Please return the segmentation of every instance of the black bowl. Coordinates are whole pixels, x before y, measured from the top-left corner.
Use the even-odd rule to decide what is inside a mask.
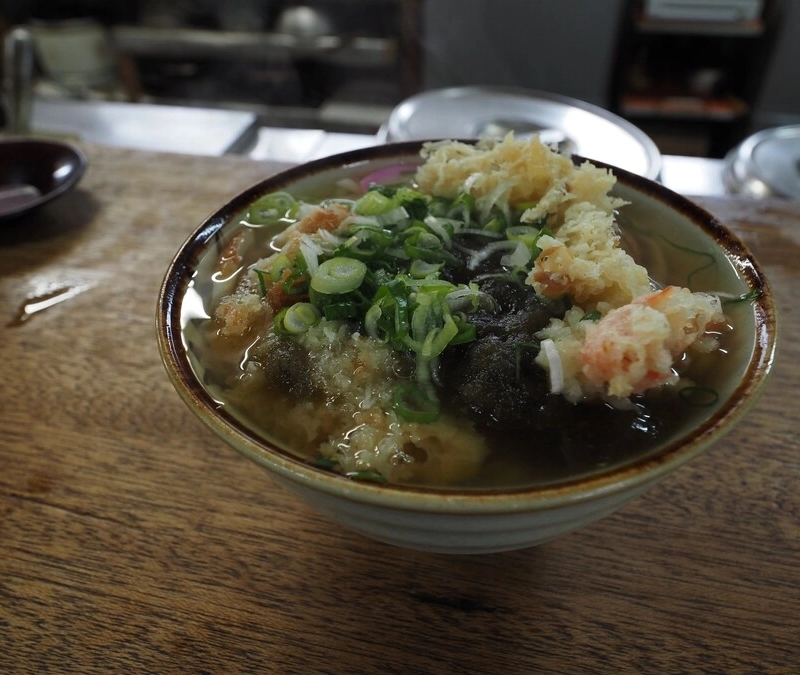
[[[79,149],[61,142],[36,139],[12,138],[0,141],[0,219],[8,219],[19,216],[60,196],[75,186],[84,173],[88,163],[86,157]]]

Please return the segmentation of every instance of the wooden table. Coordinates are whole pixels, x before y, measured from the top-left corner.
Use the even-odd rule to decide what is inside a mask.
[[[221,444],[184,406],[166,378],[156,347],[154,317],[158,287],[172,254],[202,218],[235,193],[280,168],[239,158],[212,159],[87,147],[91,167],[77,190],[20,221],[0,226],[0,402],[0,672],[425,673],[640,672],[796,673],[800,663],[800,447],[797,417],[800,376],[800,319],[795,302],[800,289],[800,202],[698,199],[747,241],[774,285],[783,325],[777,365],[764,395],[736,432],[615,515],[574,534],[535,549],[490,556],[446,557],[398,549],[368,540],[331,524],[276,487],[258,467]]]

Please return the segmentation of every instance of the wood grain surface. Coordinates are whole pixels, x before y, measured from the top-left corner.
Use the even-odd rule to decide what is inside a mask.
[[[258,467],[221,444],[185,407],[167,380],[156,348],[154,317],[158,287],[173,253],[198,223],[225,200],[280,167],[236,158],[212,159],[86,147],[91,166],[77,190],[16,222],[0,224],[0,624],[0,672],[253,673],[796,673],[800,659],[800,450],[797,397],[800,386],[800,326],[795,297],[800,291],[800,202],[697,199],[743,237],[765,269],[777,296],[782,333],[775,371],[762,397],[735,432],[628,506],[594,526],[538,548],[491,556],[449,557],[413,552],[375,543],[329,523],[274,485]]]

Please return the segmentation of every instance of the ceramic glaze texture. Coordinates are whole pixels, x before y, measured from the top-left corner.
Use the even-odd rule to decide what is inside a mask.
[[[210,286],[202,283],[210,257],[214,258],[239,226],[233,217],[260,196],[280,189],[307,195],[324,184],[344,178],[357,178],[383,166],[419,163],[419,143],[406,143],[356,151],[299,166],[269,179],[240,194],[199,226],[173,259],[160,292],[157,319],[159,347],[169,377],[187,405],[220,439],[264,468],[286,490],[336,522],[372,538],[400,546],[441,553],[485,553],[530,547],[574,531],[610,514],[710,446],[735,426],[758,396],[773,362],[776,333],[776,318],[769,284],[745,246],[707,213],[689,201],[644,178],[616,169],[616,193],[630,203],[624,208],[620,226],[647,228],[646,246],[669,252],[669,264],[657,272],[660,283],[688,283],[696,290],[739,296],[758,289],[758,297],[731,308],[736,333],[723,376],[719,379],[719,403],[712,409],[701,409],[689,416],[678,434],[647,454],[603,470],[537,486],[489,489],[444,489],[359,482],[317,468],[250,426],[219,402],[205,383],[205,364],[192,347],[196,338],[190,317],[207,313],[213,303]]]
[[[78,148],[68,144],[55,141],[21,138],[10,138],[0,142],[0,219],[13,219],[29,211],[55,199],[73,188],[81,179],[87,167],[88,162],[83,152]]]

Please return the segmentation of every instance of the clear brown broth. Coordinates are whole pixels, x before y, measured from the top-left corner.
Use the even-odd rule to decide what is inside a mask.
[[[506,432],[501,428],[480,428],[493,450],[478,476],[464,487],[501,487],[549,484],[610,469],[649,455],[711,416],[726,396],[722,375],[737,366],[732,354],[741,348],[736,331],[721,335],[721,350],[698,358],[685,369],[684,375],[720,395],[711,405],[689,403],[671,391],[657,391],[634,399],[634,410],[618,410],[602,402],[574,405],[555,395],[531,403],[531,428],[530,433]],[[206,338],[193,345],[195,360],[205,365],[205,378],[217,399],[256,432],[272,439],[304,459],[313,460],[317,454],[312,447],[298,448],[289,436],[274,433],[282,405],[292,405],[285,391],[269,387],[254,393],[248,403],[233,402],[225,387],[241,370],[244,355],[253,345],[252,337],[240,341],[217,338],[213,321],[200,321]],[[665,283],[681,283],[697,269],[697,261],[687,261],[680,247],[665,246],[637,223],[622,217],[625,245],[641,265],[670,273],[670,278],[656,279]],[[276,231],[264,228],[252,230],[253,239],[243,264],[248,265],[271,252],[270,242]],[[211,295],[218,298],[231,289],[229,280],[209,281],[216,288]]]

